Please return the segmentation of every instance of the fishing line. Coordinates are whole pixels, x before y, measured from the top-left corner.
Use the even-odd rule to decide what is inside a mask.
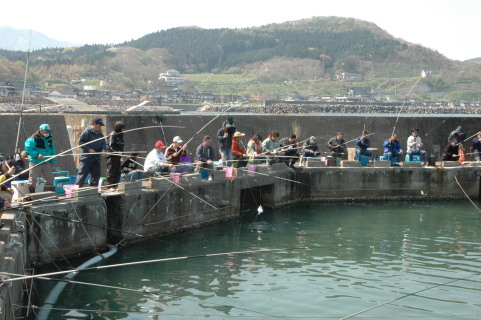
[[[398,114],[394,125],[392,134],[390,135],[392,136],[394,135],[397,124],[401,113],[406,101],[406,99],[411,93],[411,92],[417,84],[422,78],[420,76],[418,79],[411,88],[406,95],[406,97],[403,101],[403,103]]]
[[[216,116],[200,129],[184,144],[189,144],[197,134],[198,134],[211,123],[223,114],[227,112],[229,110],[235,106],[233,105],[220,113]]]
[[[81,223],[81,225],[90,242],[93,247],[94,251],[98,254],[96,255],[100,255],[100,253],[94,243],[88,232],[85,227],[85,225]],[[70,204],[72,208],[78,219],[78,221],[82,222],[82,220],[79,215],[72,202],[70,202]]]
[[[74,272],[80,272],[93,270],[108,269],[129,266],[135,265],[139,265],[162,262],[182,260],[199,258],[210,257],[223,256],[227,256],[239,254],[249,254],[267,252],[287,251],[300,250],[305,250],[310,249],[307,247],[294,247],[290,248],[261,249],[252,250],[238,251],[229,252],[198,255],[167,258],[137,261],[117,264],[99,266],[80,269],[67,270],[47,273],[35,275],[31,275],[10,279],[6,279],[0,280],[0,284],[29,279],[34,279],[40,277],[46,277],[55,275],[66,274]]]
[[[481,213],[481,210],[472,200],[462,187],[458,180],[456,176],[454,176],[454,178],[457,184],[466,197],[477,210]]]
[[[363,310],[347,316],[340,319],[341,320],[349,319],[356,316],[369,311],[390,303],[396,301],[403,299],[407,297],[412,296],[425,291],[438,287],[445,286],[452,283],[468,279],[479,276],[480,275],[473,275],[468,277],[451,280],[446,282],[434,285],[417,291],[410,293],[404,295],[390,300],[369,308]]]

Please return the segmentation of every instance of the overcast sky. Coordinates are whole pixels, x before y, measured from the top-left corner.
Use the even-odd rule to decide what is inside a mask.
[[[31,0],[13,1],[2,1],[0,8],[0,25],[38,31],[56,40],[80,44],[115,44],[140,37],[153,32],[181,26],[196,26],[204,28],[239,28],[256,26],[321,16],[336,16],[357,18],[374,23],[395,37],[436,50],[450,59],[465,60],[481,56],[481,0],[316,0],[277,1],[269,0],[246,0],[240,1],[230,0],[138,0],[134,1],[116,0],[82,0],[78,1],[52,0]]]

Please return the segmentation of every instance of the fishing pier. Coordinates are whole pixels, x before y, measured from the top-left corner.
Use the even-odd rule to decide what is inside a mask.
[[[106,251],[109,246],[117,246],[140,241],[156,241],[161,246],[165,236],[213,224],[240,219],[247,214],[255,214],[258,207],[275,208],[301,202],[324,201],[342,201],[347,202],[366,201],[457,199],[476,201],[480,198],[481,182],[481,166],[476,163],[439,163],[425,167],[413,164],[393,168],[377,161],[371,166],[360,166],[359,162],[348,161],[341,167],[327,167],[322,163],[296,168],[289,168],[283,164],[258,164],[253,172],[241,167],[232,178],[221,170],[211,170],[209,179],[203,179],[197,174],[185,174],[177,184],[168,176],[121,184],[118,191],[112,192],[89,187],[80,189],[70,198],[58,196],[53,192],[35,193],[30,202],[22,203],[3,214],[2,220],[7,226],[0,231],[0,250],[2,254],[0,269],[3,274],[0,283],[0,307],[5,319],[16,319],[25,305],[24,298],[32,293],[23,290],[29,287],[29,281],[9,281],[17,276],[33,273],[26,267],[46,265],[80,255],[89,257]],[[267,132],[282,128],[282,137],[294,132],[301,137],[315,134],[323,143],[337,131],[343,131],[346,137],[356,137],[363,127],[376,134],[371,139],[373,145],[379,145],[392,131],[393,118],[288,116],[239,116],[235,117],[237,127],[249,136],[260,128]],[[200,143],[202,135],[197,134],[198,128],[204,125],[203,133],[214,135],[223,120],[212,122],[212,115],[174,115],[165,118],[161,132],[158,117],[116,116],[106,116],[107,132],[115,121],[122,119],[128,128],[146,128],[125,136],[127,150],[132,147],[142,150],[150,150],[153,142],[160,138],[167,141],[178,134],[186,139],[193,136],[189,149],[194,149]],[[479,131],[477,118],[421,118],[401,117],[396,130],[399,136],[408,136],[412,127],[418,127],[426,134],[423,138],[428,153],[437,157],[449,131],[460,123],[471,133]],[[25,121],[25,132],[34,132],[39,123],[49,123],[53,128],[58,153],[70,149],[72,144],[67,127],[76,125],[92,115],[38,115]],[[71,172],[75,171],[74,157],[59,157],[58,166]],[[5,116],[6,133],[14,133],[15,117]],[[6,144],[12,140],[6,137]]]

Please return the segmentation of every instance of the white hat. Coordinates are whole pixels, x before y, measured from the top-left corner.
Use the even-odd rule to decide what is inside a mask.
[[[183,143],[183,140],[179,137],[181,136],[176,136],[173,138],[173,142]]]

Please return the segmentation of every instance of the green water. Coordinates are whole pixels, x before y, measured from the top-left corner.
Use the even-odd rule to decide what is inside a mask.
[[[92,319],[233,319],[339,319],[370,308],[374,308],[353,318],[374,319],[403,318],[410,319],[481,319],[481,213],[466,201],[457,202],[358,204],[314,204],[264,212],[254,220],[254,215],[244,221],[215,226],[166,238],[169,243],[153,240],[125,248],[105,263],[111,264],[172,257],[201,255],[224,252],[276,248],[299,248],[283,251],[202,257],[84,272],[79,274],[74,280],[133,289],[144,289],[151,292],[142,293],[72,284],[66,288],[55,307],[67,309],[51,312],[51,319],[60,319],[69,309],[77,309]],[[87,310],[104,310],[103,314]]]

